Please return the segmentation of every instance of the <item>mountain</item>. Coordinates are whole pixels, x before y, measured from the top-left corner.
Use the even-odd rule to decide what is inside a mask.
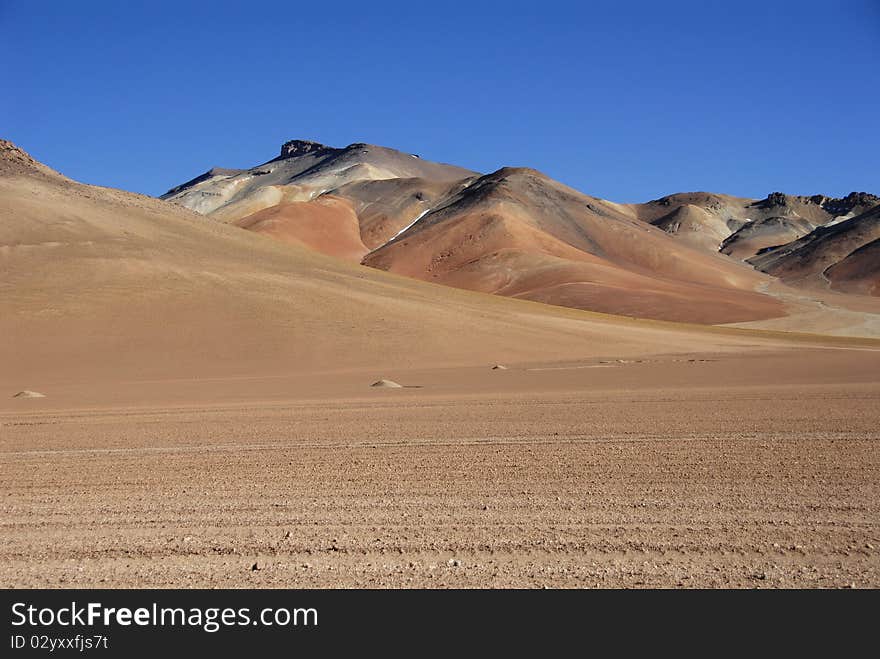
[[[528,168],[504,168],[486,175],[382,147],[360,144],[337,148],[302,140],[285,142],[278,157],[248,170],[214,169],[166,193],[163,199],[246,229],[370,267],[449,286],[595,311],[654,319],[717,324],[757,321],[784,316],[792,309],[791,295],[770,287],[772,275],[800,287],[804,278],[782,275],[774,267],[752,266],[754,257],[778,248],[795,249],[795,242],[819,229],[848,221],[880,203],[875,195],[854,192],[842,198],[772,194],[759,200],[707,192],[677,193],[641,204],[619,204],[583,194]],[[870,261],[874,251],[866,250],[834,272],[841,279],[835,290],[856,293],[872,290]]]
[[[361,240],[359,219],[351,203],[338,197],[324,195],[310,202],[289,202],[266,208],[233,222],[236,226],[286,242],[315,250],[328,255],[359,263],[369,250]]]
[[[364,265],[446,285],[584,309],[657,319],[712,323],[750,321],[784,314],[782,303],[754,291],[762,277],[749,268],[672,239],[665,231],[650,226],[651,208],[641,212],[577,192],[533,170],[505,168],[485,177],[461,168],[429,162],[392,149],[360,144],[340,149],[296,139],[284,145],[278,158],[248,170],[212,170],[166,193],[162,198],[209,215],[213,218],[352,261],[362,258]],[[664,203],[655,203],[661,226]],[[725,232],[710,240],[720,242]]]
[[[826,278],[830,281],[833,288],[843,291],[880,297],[880,239],[876,239],[864,244],[830,267],[824,273]]]
[[[763,278],[753,271],[720,256],[704,253],[678,242],[664,232],[629,216],[618,205],[584,195],[532,169],[506,168],[480,178],[421,217],[406,231],[367,255],[364,265],[462,288],[611,313],[678,321],[717,323],[752,320],[784,314],[781,303],[753,291]]]
[[[851,218],[817,227],[806,236],[780,246],[768,248],[749,260],[759,270],[770,273],[786,282],[831,289],[843,292],[880,296],[880,209],[880,204],[871,209]]]
[[[444,200],[462,191],[476,176],[469,177],[451,182],[442,180],[437,181],[419,177],[394,179],[355,181],[336,188],[332,193],[348,200],[353,204],[360,223],[361,238],[370,251],[378,248],[400,234],[425,214]]]
[[[0,147],[0,380],[11,394],[27,388],[51,395],[59,383],[74,382],[86,398],[94,383],[167,380],[175,387],[208,387],[212,379],[290,373],[366,370],[365,387],[389,369],[454,365],[482,365],[515,360],[562,359],[599,354],[641,354],[661,345],[670,350],[748,341],[681,327],[656,327],[626,320],[435,286],[345,262],[296,245],[285,244],[150,197],[77,183],[38,163],[5,140]]]
[[[817,227],[810,221],[799,217],[789,217],[773,216],[745,223],[737,230],[722,240],[720,244],[720,252],[744,261],[762,252],[768,248],[785,244],[796,240],[809,233]]]
[[[279,156],[265,163],[246,170],[214,168],[184,184],[169,190],[161,199],[174,202],[201,213],[210,213],[216,219],[232,221],[269,207],[292,202],[308,201],[349,182],[411,178],[450,182],[474,175],[470,170],[423,160],[418,156],[378,146],[358,143],[342,148],[336,148],[305,140],[290,140],[283,145]]]
[[[709,251],[720,252],[745,261],[767,247],[780,245],[800,238],[819,226],[853,217],[880,203],[880,198],[864,192],[853,192],[841,199],[822,195],[796,196],[775,192],[760,200],[733,197],[714,193],[697,192],[675,194],[643,204],[634,204],[629,206],[634,215],[659,227],[683,241]]]
[[[734,231],[744,225],[747,221],[743,216],[742,210],[749,200],[714,193],[694,192],[674,194],[642,204],[630,204],[627,209],[635,217],[661,229],[689,245],[711,252],[717,252],[720,243]]]

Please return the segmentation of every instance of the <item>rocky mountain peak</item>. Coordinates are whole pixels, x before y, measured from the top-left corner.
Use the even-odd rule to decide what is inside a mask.
[[[323,152],[333,150],[333,148],[317,142],[312,141],[295,139],[284,143],[281,148],[280,158],[288,158]]]
[[[818,194],[807,197],[792,197],[780,192],[772,192],[767,198],[755,203],[756,208],[770,208],[785,207],[794,203],[813,204],[819,206],[825,211],[833,216],[843,215],[855,209],[865,209],[880,203],[880,197],[866,192],[852,192],[841,198],[836,198]]]
[[[825,198],[821,206],[828,212],[834,215],[842,215],[850,212],[854,209],[859,208],[865,209],[880,204],[880,197],[866,192],[852,192],[842,198]]]
[[[37,163],[30,155],[10,141],[4,139],[0,139],[0,161],[25,166],[33,166]]]
[[[786,206],[788,202],[787,195],[781,192],[771,192],[764,201],[758,205],[768,208]]]
[[[0,173],[11,175],[24,173],[29,174],[40,173],[48,175],[59,175],[55,171],[31,157],[28,153],[13,143],[4,139],[0,139]]]

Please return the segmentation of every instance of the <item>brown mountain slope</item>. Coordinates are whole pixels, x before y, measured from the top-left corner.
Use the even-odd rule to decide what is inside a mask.
[[[648,222],[692,246],[711,252],[717,252],[721,242],[733,232],[745,223],[740,210],[752,200],[719,194],[702,192],[674,194],[642,204],[629,204],[624,207],[636,218]]]
[[[876,239],[856,249],[843,259],[825,271],[825,276],[831,283],[832,287],[840,291],[880,297],[880,239]]]
[[[880,198],[864,192],[853,192],[842,198],[827,197],[823,195],[796,196],[775,192],[760,200],[756,200],[706,192],[673,194],[644,204],[631,204],[626,207],[634,216],[651,223],[690,245],[714,252],[721,251],[743,261],[756,255],[761,249],[795,240],[818,226],[847,219],[863,212],[880,202]]]
[[[339,148],[302,140],[293,140],[282,145],[280,155],[272,160],[246,170],[214,169],[182,185],[171,189],[162,198],[228,223],[277,204],[310,200],[350,182],[410,178],[449,183],[474,175],[470,170],[424,160],[415,155],[379,146],[359,143]]]
[[[723,257],[703,253],[638,220],[617,205],[583,195],[533,170],[507,168],[481,178],[423,217],[394,240],[367,255],[365,265],[454,286],[582,308],[654,318],[700,322],[736,322],[783,315],[781,303],[753,291],[763,277]]]
[[[165,198],[226,222],[333,256],[413,277],[463,288],[579,308],[651,318],[709,323],[746,322],[783,316],[800,304],[790,295],[768,287],[768,281],[740,262],[803,237],[815,228],[842,223],[879,201],[874,195],[854,192],[840,199],[818,195],[802,197],[773,193],[761,201],[707,192],[678,193],[643,204],[617,204],[581,194],[531,170],[507,169],[482,177],[466,169],[421,160],[415,155],[359,143],[340,149],[296,139],[284,145],[278,158],[248,170],[212,170],[168,192]],[[842,281],[839,290],[860,291],[870,284],[847,287]]]
[[[626,205],[640,220],[655,224],[659,220],[682,206],[696,206],[719,217],[734,216],[738,214],[739,209],[753,200],[721,194],[697,191],[699,192],[686,192],[671,194],[655,200],[640,204],[630,204]]]
[[[353,205],[360,224],[361,239],[368,248],[375,249],[392,239],[428,211],[439,204],[442,200],[462,190],[474,177],[456,181],[433,181],[422,178],[408,178],[358,181],[346,184],[334,189],[332,195],[348,199]]]
[[[730,235],[731,227],[740,226],[733,220],[724,220],[718,216],[698,206],[690,204],[685,204],[652,222],[652,224],[692,246],[711,252],[718,251],[720,244]]]
[[[872,258],[876,253],[876,248],[870,245],[880,238],[880,204],[870,210],[850,219],[820,227],[798,240],[767,251],[749,260],[756,268],[778,277],[788,283],[846,291],[850,290],[875,291],[878,283],[877,275],[878,269]]]
[[[212,378],[365,369],[365,386],[389,369],[570,358],[606,354],[640,354],[655,351],[709,349],[755,341],[679,327],[658,326],[439,287],[350,264],[226,225],[152,198],[75,183],[29,161],[20,149],[5,149],[0,172],[0,386],[11,395],[26,388],[51,395],[54,384],[74,381],[87,400],[91,384],[157,378],[167,381],[171,398],[178,383],[210,382]]]
[[[812,231],[815,227],[810,221],[798,217],[771,217],[747,223],[721,242],[720,252],[741,260],[745,260],[754,256],[770,247],[780,246],[798,239]]]
[[[332,256],[359,263],[368,250],[361,240],[358,217],[349,201],[329,195],[323,195],[313,201],[284,203],[264,209],[234,222],[236,226],[286,242],[304,247]]]

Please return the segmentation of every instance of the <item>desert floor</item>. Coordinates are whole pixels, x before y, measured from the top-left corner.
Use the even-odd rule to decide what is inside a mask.
[[[0,586],[91,587],[879,587],[880,578],[880,349],[796,346],[717,353],[665,354],[618,360],[613,356],[576,362],[507,364],[507,371],[483,367],[377,372],[353,371],[294,376],[54,384],[47,399],[0,399]],[[368,384],[383,376],[414,388],[374,390]]]

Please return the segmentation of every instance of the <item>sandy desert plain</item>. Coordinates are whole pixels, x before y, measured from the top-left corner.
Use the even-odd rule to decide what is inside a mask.
[[[14,587],[880,587],[880,342],[864,329],[876,326],[877,298],[788,289],[779,294],[790,314],[743,328],[627,318],[442,286],[365,267],[226,224],[158,199],[74,183],[4,142],[0,181],[0,586]],[[859,333],[838,327],[843,316],[858,319]],[[769,290],[782,285],[759,272],[757,285]],[[401,389],[370,386],[382,378],[402,384]],[[25,390],[44,397],[13,396]]]

